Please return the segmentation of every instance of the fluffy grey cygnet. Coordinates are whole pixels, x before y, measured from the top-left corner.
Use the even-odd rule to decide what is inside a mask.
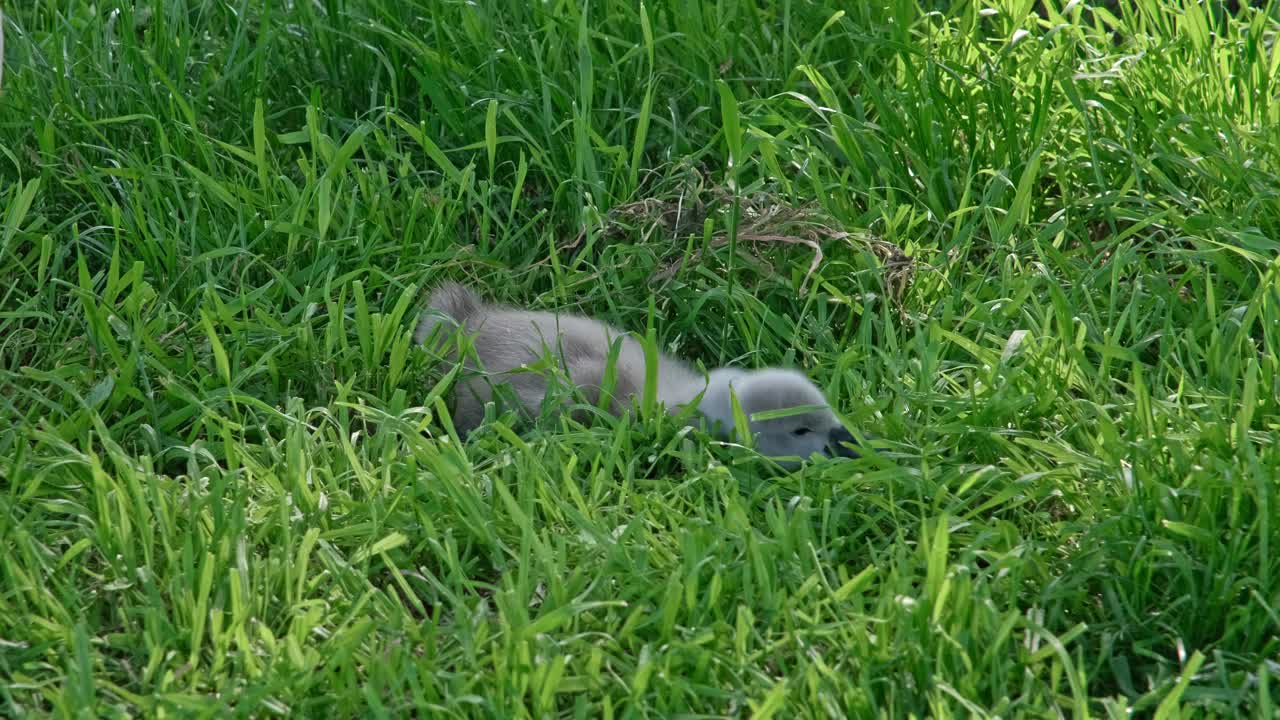
[[[495,386],[508,386],[525,413],[538,414],[552,377],[566,378],[593,406],[599,403],[613,343],[621,342],[615,362],[615,384],[607,405],[617,415],[643,393],[645,378],[644,350],[639,342],[621,330],[589,318],[567,314],[522,310],[485,302],[475,291],[454,282],[436,287],[414,333],[418,344],[441,340],[457,328],[471,338],[473,344],[464,361],[466,372],[457,383],[452,419],[459,432],[468,433],[482,422],[485,404],[494,399]],[[675,358],[659,352],[657,372],[657,399],[673,414],[702,394],[697,410],[726,438],[734,429],[731,392],[736,394],[759,453],[775,458],[808,458],[813,455],[857,457],[853,436],[839,422],[821,391],[803,374],[793,370],[774,368],[755,370],[719,368],[705,376]],[[754,414],[804,407],[805,411],[784,417],[753,419]],[[453,342],[442,346],[447,358],[457,361]],[[552,359],[561,372],[549,372],[543,358]],[[779,460],[780,464],[794,466],[796,461]]]

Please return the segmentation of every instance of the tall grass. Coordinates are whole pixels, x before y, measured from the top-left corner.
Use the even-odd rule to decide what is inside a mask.
[[[594,3],[415,0],[35,2],[6,8],[0,110],[0,569],[0,707],[7,716],[60,716],[895,717],[1272,717],[1280,599],[1276,479],[1280,474],[1280,263],[1280,47],[1272,11],[1185,0],[1118,3],[600,0]],[[588,313],[653,337],[661,348],[705,364],[798,365],[827,389],[851,424],[881,437],[877,452],[781,475],[751,452],[658,417],[519,425],[504,415],[462,443],[447,416],[451,369],[410,344],[423,289],[444,279],[465,279],[499,300]],[[823,217],[822,260],[807,278],[813,249],[750,235],[761,202]]]

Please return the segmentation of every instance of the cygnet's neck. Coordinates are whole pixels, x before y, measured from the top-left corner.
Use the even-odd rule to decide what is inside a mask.
[[[724,427],[730,427],[733,423],[732,404],[730,396],[730,390],[734,383],[748,375],[749,371],[733,368],[719,368],[710,372],[705,379],[700,375],[691,374],[670,386],[661,399],[669,410],[673,412],[692,401],[701,393],[702,397],[698,405],[698,410],[712,426],[718,422]]]

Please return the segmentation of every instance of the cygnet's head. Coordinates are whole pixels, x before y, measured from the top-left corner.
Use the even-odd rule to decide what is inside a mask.
[[[794,455],[803,461],[815,454],[826,456],[858,457],[858,453],[850,447],[854,439],[835,416],[822,392],[802,373],[786,369],[767,369],[752,371],[725,368],[713,371],[699,407],[700,412],[713,425],[718,423],[722,433],[728,435],[733,432],[734,424],[730,392],[736,394],[740,407],[748,420],[749,430],[755,438],[755,448],[759,453],[774,458],[791,458],[777,461],[783,466],[795,467]],[[804,407],[804,411],[777,418],[754,419],[753,415]]]

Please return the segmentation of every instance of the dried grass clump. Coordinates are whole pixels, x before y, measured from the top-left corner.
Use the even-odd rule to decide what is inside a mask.
[[[771,244],[803,245],[811,249],[813,256],[800,287],[803,294],[809,281],[824,261],[823,244],[835,240],[844,240],[863,245],[883,263],[885,294],[900,308],[914,275],[915,261],[895,245],[864,232],[849,232],[819,206],[812,204],[796,206],[777,193],[760,190],[739,197],[741,214],[737,230],[737,241],[762,260],[763,246]],[[649,197],[614,207],[607,216],[602,238],[616,237],[626,231],[640,230],[645,243],[658,231],[677,239],[701,232],[707,218],[728,213],[733,208],[734,196],[725,186],[708,186],[699,172],[690,168],[678,190],[665,196]],[[683,255],[654,276],[657,282],[676,276],[687,264],[700,262],[703,250],[699,250],[691,257]],[[711,237],[709,247],[717,248],[729,245],[728,222],[716,222],[717,231]],[[584,242],[586,229],[565,250],[572,251]]]

